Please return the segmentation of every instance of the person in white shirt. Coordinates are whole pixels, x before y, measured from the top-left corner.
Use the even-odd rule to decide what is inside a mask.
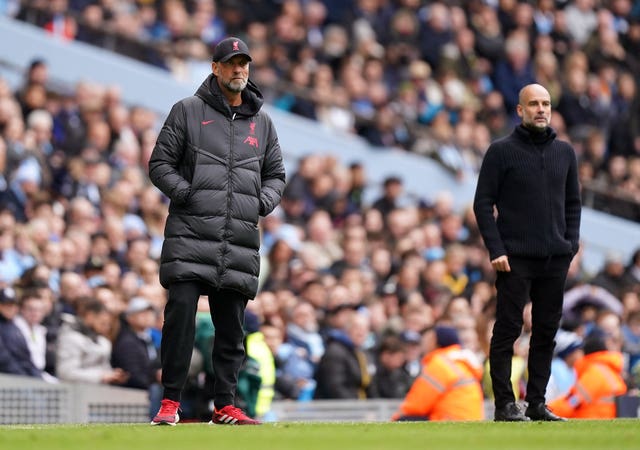
[[[45,366],[46,336],[46,328],[41,323],[45,315],[45,308],[44,301],[39,297],[35,291],[26,291],[22,298],[20,305],[19,314],[15,317],[14,321],[24,336],[31,354],[31,360],[38,369],[43,370]]]

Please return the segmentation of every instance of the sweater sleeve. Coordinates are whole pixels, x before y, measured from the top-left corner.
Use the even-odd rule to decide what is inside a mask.
[[[571,162],[567,176],[566,187],[565,209],[566,231],[566,238],[571,242],[573,255],[577,254],[579,247],[579,233],[581,217],[581,201],[578,177],[577,162],[575,153],[571,148]]]
[[[498,230],[494,213],[494,206],[497,204],[502,176],[501,163],[498,150],[493,143],[487,151],[482,163],[478,178],[473,207],[479,229],[490,255],[491,260],[506,254],[506,250]]]

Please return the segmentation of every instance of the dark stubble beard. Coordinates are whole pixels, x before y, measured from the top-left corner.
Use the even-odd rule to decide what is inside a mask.
[[[533,120],[530,122],[524,122],[523,124],[526,128],[535,133],[540,133],[545,132],[549,125],[549,123],[545,122],[544,126],[540,126]]]

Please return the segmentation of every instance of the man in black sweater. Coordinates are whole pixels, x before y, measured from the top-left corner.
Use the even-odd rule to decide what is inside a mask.
[[[565,420],[549,411],[544,402],[545,389],[549,378],[555,336],[561,317],[565,281],[569,265],[578,248],[581,205],[575,152],[570,144],[556,139],[556,133],[549,125],[551,114],[550,94],[542,85],[533,84],[525,86],[520,92],[517,113],[522,123],[509,135],[492,143],[484,158],[480,172],[474,202],[474,210],[480,231],[490,255],[491,263],[496,271],[497,304],[496,317],[490,348],[490,372],[496,407],[495,421]],[[523,323],[523,308],[530,299],[532,303],[532,331],[528,361],[529,376],[526,393],[527,408],[524,415],[516,403],[510,380],[514,342],[520,334]]]

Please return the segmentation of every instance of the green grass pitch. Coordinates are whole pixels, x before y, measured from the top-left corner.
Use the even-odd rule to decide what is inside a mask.
[[[446,423],[278,423],[259,426],[217,426],[204,424],[180,424],[176,427],[123,424],[119,425],[78,425],[0,426],[0,450],[158,450],[163,449],[286,450],[351,450],[404,449],[521,450],[581,450],[602,449],[611,450],[640,449],[640,419],[620,419],[612,421],[572,421],[565,423],[496,423],[492,422]]]

